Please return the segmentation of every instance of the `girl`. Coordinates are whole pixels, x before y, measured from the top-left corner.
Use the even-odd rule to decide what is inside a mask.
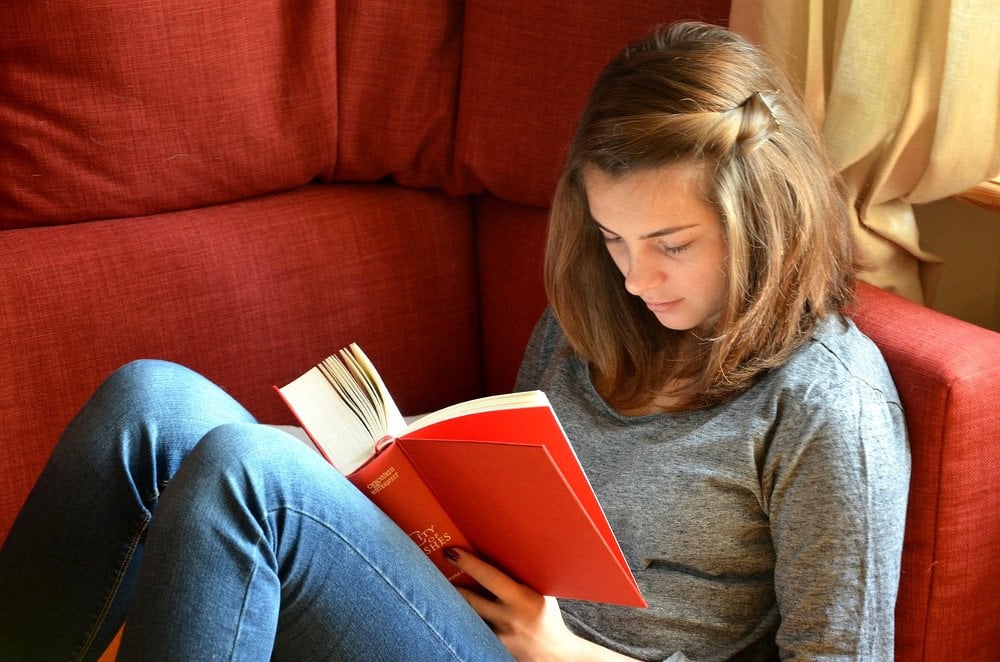
[[[893,659],[893,625],[909,474],[909,455],[899,399],[880,353],[844,315],[854,288],[846,206],[808,121],[782,78],[754,47],[716,26],[687,24],[659,30],[613,60],[598,80],[581,121],[551,210],[545,279],[551,305],[530,342],[517,385],[545,389],[562,418],[651,607],[643,612],[590,604],[562,604],[563,615],[574,633],[639,659],[660,659],[678,650],[693,659]],[[482,614],[490,606],[473,600]]]
[[[148,361],[127,365],[107,380],[70,425],[17,520],[0,557],[0,657],[13,658],[96,658],[128,613],[122,659],[246,659],[539,660],[893,659],[893,626],[909,468],[902,413],[891,379],[876,349],[845,316],[853,281],[847,211],[808,123],[785,82],[752,46],[717,26],[682,24],[658,30],[617,57],[598,80],[581,122],[552,208],[545,281],[551,305],[532,335],[517,386],[546,390],[592,481],[651,608],[638,610],[544,598],[463,550],[451,549],[448,556],[496,597],[454,590],[408,538],[314,453],[254,419],[215,386],[180,366]]]

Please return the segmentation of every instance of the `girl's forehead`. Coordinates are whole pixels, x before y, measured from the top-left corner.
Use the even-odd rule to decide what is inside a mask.
[[[584,175],[584,186],[591,218],[603,228],[616,234],[634,236],[641,238],[665,235],[679,230],[706,225],[721,226],[721,221],[713,206],[706,203],[702,195],[703,173],[701,169],[687,164],[678,164],[660,168],[645,169],[623,175],[609,174],[596,168],[589,169]]]
[[[610,173],[592,164],[585,165],[582,169],[582,182],[586,193],[598,193],[613,188],[624,193],[631,191],[639,195],[650,194],[663,190],[676,194],[681,193],[702,194],[705,187],[705,166],[700,163],[685,161],[662,166],[629,170],[622,173]]]

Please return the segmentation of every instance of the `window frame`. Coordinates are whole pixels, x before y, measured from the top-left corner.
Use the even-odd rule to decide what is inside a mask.
[[[994,212],[1000,212],[1000,176],[982,183],[962,193],[953,196],[954,199],[981,207]]]

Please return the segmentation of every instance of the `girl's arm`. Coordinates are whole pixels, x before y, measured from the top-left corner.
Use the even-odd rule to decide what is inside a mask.
[[[775,553],[775,588],[782,621],[776,638],[783,655],[798,660],[827,659],[892,659],[894,610],[898,585],[909,472],[909,457],[900,407],[875,390],[864,386],[825,393],[786,418],[771,447],[762,474]]]

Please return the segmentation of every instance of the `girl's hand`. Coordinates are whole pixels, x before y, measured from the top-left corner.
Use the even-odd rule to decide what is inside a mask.
[[[458,589],[476,612],[487,622],[514,658],[520,661],[591,660],[623,660],[630,659],[577,637],[565,626],[556,598],[543,596],[530,588],[517,582],[501,571],[471,554],[454,547],[445,551],[445,556],[495,597],[491,599],[473,591],[459,587]]]

